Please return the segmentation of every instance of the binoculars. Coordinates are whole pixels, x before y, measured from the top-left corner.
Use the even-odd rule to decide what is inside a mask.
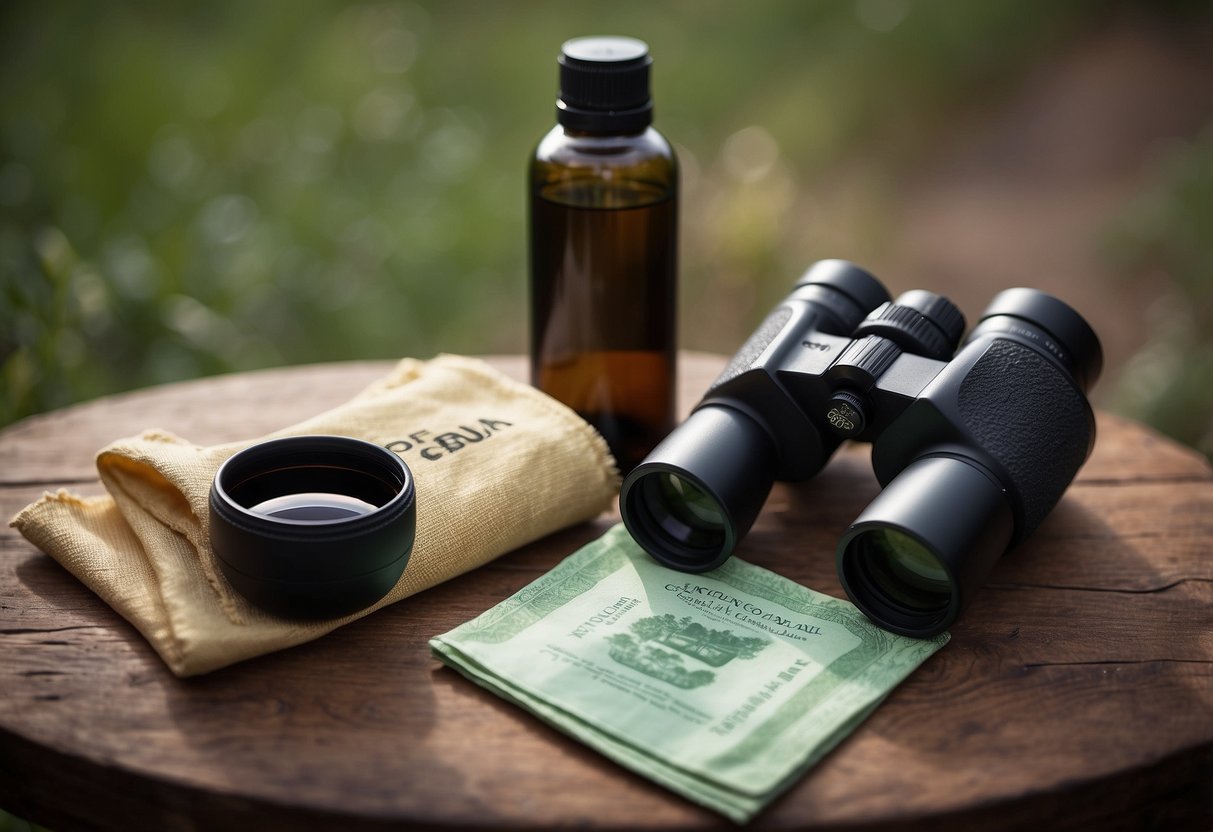
[[[880,627],[909,636],[928,637],[946,630],[1006,550],[1030,534],[1060,499],[1093,447],[1096,425],[1086,394],[1102,370],[1102,350],[1095,332],[1072,307],[1038,290],[1019,288],[999,292],[957,351],[965,326],[963,314],[944,296],[921,290],[908,291],[893,301],[878,279],[852,263],[830,259],[814,264],[739,350],[685,422],[673,430],[622,483],[620,513],[632,537],[661,564],[684,571],[702,573],[723,563],[752,526],[775,480],[800,481],[817,473],[844,439],[872,442],[872,466],[883,489],[842,536],[835,551],[838,577],[849,598]]]

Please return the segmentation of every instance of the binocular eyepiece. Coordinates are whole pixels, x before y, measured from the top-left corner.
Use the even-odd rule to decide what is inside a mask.
[[[943,296],[917,289],[892,300],[875,276],[842,260],[815,263],[744,344],[689,417],[626,477],[621,490],[620,509],[631,535],[659,562],[682,571],[705,572],[723,563],[752,526],[775,480],[798,481],[817,473],[844,439],[872,442],[872,464],[883,490],[841,537],[835,558],[841,584],[852,601],[882,628],[923,638],[947,629],[1005,551],[1032,531],[1061,497],[1094,446],[1094,417],[1085,395],[1103,368],[1097,335],[1077,312],[1053,296],[1027,288],[999,292],[963,343],[964,315]]]

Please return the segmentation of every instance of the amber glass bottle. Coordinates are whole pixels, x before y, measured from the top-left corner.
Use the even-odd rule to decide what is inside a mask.
[[[531,383],[573,408],[603,434],[624,473],[634,467],[674,425],[677,295],[677,164],[671,145],[653,127],[649,79],[650,57],[645,43],[628,37],[580,38],[564,43],[560,57],[560,92],[557,109],[558,123],[539,143],[530,165]]]

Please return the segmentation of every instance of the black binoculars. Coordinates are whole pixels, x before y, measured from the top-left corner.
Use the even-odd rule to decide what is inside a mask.
[[[1032,532],[1058,501],[1093,448],[1096,424],[1086,394],[1102,370],[1102,350],[1095,332],[1072,307],[1038,290],[1015,288],[998,293],[957,352],[965,326],[963,314],[943,296],[917,289],[892,300],[878,279],[850,262],[828,259],[814,264],[739,350],[686,421],[669,434],[623,482],[619,507],[630,534],[658,561],[679,571],[702,572],[722,564],[751,527],[775,480],[800,481],[817,473],[844,439],[872,442],[872,465],[883,490],[842,536],[835,553],[838,576],[847,595],[875,624],[915,638],[939,634],[955,620],[966,600],[984,583],[999,556]]]

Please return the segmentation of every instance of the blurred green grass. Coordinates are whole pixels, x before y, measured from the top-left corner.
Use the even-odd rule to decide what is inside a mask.
[[[570,35],[613,32],[643,36],[652,46],[657,123],[676,143],[683,163],[682,345],[731,353],[806,263],[838,252],[797,210],[797,197],[837,165],[860,157],[872,170],[846,210],[858,242],[881,239],[887,183],[922,157],[955,107],[1008,86],[1047,49],[1124,5],[1096,0],[1059,4],[885,0],[827,3],[797,0],[568,3],[558,2],[264,2],[123,2],[8,3],[0,12],[0,290],[0,423],[106,393],[178,379],[276,365],[345,359],[525,351],[524,164],[533,143],[553,122],[557,46]],[[1193,444],[1209,440],[1203,387],[1167,361],[1177,379],[1123,393],[1115,401]],[[1163,222],[1149,240],[1127,221],[1108,235],[1117,270],[1167,259],[1166,268],[1207,276],[1207,253]],[[1184,219],[1188,199],[1197,200],[1210,153],[1206,141],[1178,171],[1159,171],[1155,199]],[[1167,355],[1187,354],[1189,336],[1208,354],[1208,320],[1194,320]],[[1178,283],[1208,309],[1209,290],[1203,277]],[[1185,424],[1166,420],[1173,399],[1196,409]]]

